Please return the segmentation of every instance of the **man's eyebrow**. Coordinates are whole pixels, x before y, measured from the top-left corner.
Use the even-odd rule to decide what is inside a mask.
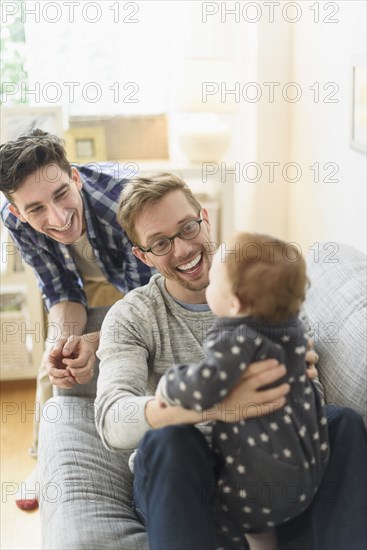
[[[42,202],[40,201],[35,201],[31,203],[25,205],[24,210],[27,211],[35,207],[42,205]],[[52,195],[52,197],[55,197],[56,196],[62,191],[66,188],[70,186],[69,185],[68,183],[62,183],[59,188],[56,189]]]
[[[196,219],[195,218],[195,214],[189,214],[186,216],[178,221],[176,225],[179,226],[186,222],[187,221]],[[161,232],[156,232],[146,237],[146,241],[148,242],[155,238],[155,237],[162,236],[166,236],[163,232],[159,231]]]

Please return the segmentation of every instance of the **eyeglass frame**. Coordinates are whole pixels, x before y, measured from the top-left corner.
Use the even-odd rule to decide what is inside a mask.
[[[162,237],[162,239],[167,239],[170,243],[170,247],[168,251],[163,254],[156,254],[152,249],[152,247],[145,248],[135,243],[134,246],[145,253],[151,253],[158,257],[163,257],[171,252],[174,242],[175,238],[179,238],[182,240],[186,240],[190,241],[197,237],[201,231],[201,225],[204,220],[201,216],[201,211],[198,213],[200,217],[197,219],[190,219],[183,223],[181,229],[177,233],[170,237]],[[185,238],[181,233],[184,226],[188,223],[193,221],[198,223],[198,227],[199,229],[197,234],[190,238]]]

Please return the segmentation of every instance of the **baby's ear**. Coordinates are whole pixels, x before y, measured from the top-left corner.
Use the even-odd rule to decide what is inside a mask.
[[[237,315],[241,313],[244,309],[244,303],[243,305],[237,295],[233,295],[231,299],[230,309],[231,313],[231,315]]]

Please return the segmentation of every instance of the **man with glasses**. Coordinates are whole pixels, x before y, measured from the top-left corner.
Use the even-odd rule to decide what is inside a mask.
[[[132,242],[134,255],[148,266],[158,270],[147,285],[133,291],[109,310],[102,327],[100,345],[97,354],[101,359],[96,401],[97,411],[97,429],[105,446],[110,450],[139,449],[130,457],[129,465],[134,474],[134,501],[137,515],[147,530],[150,548],[162,550],[213,549],[222,546],[227,549],[242,547],[218,539],[215,526],[221,519],[213,517],[212,503],[216,488],[216,463],[204,436],[210,434],[210,426],[200,426],[201,432],[193,426],[207,420],[236,422],[255,415],[266,414],[283,406],[289,389],[287,384],[265,389],[285,375],[285,367],[274,360],[262,361],[249,366],[240,382],[219,405],[204,413],[184,409],[179,406],[162,408],[154,394],[161,375],[174,364],[197,363],[203,359],[202,343],[215,319],[206,302],[205,294],[212,254],[216,244],[211,242],[210,223],[206,209],[201,207],[185,183],[172,174],[162,174],[152,178],[139,178],[129,182],[122,193],[116,218]],[[312,505],[311,510],[287,524],[285,537],[296,539],[294,548],[314,546],[303,538],[312,534],[320,548],[360,548],[364,530],[362,474],[358,481],[351,477],[357,471],[361,474],[360,460],[366,459],[366,445],[360,419],[353,411],[335,408],[328,408],[330,423],[331,458],[325,483],[336,478],[340,480],[337,502],[321,499]],[[360,450],[359,458],[351,455],[346,459],[343,453],[344,446],[357,443]],[[314,366],[315,354],[310,350],[305,358],[311,364],[307,374],[312,378],[317,374]],[[351,529],[345,527],[345,501],[351,503]],[[138,538],[135,547],[145,547],[143,538]],[[121,464],[121,474],[127,479],[125,465]]]
[[[149,248],[145,248],[136,244],[137,248],[143,252],[148,253],[150,252],[156,256],[163,256],[169,253],[171,250],[175,239],[178,237],[185,240],[191,240],[195,238],[200,232],[202,220],[201,216],[199,219],[190,220],[184,223],[181,228],[180,231],[171,237],[164,237],[160,238],[152,244]]]

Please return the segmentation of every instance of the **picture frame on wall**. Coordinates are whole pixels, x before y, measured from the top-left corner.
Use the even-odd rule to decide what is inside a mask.
[[[353,59],[352,68],[352,113],[351,136],[351,147],[355,150],[362,153],[367,154],[367,77],[366,56],[359,56]]]
[[[21,135],[29,132],[36,128],[49,132],[63,139],[63,120],[62,107],[36,107],[20,106],[13,107],[1,106],[1,143],[14,140]]]
[[[65,134],[65,139],[67,155],[70,162],[80,164],[85,164],[91,162],[98,162],[106,160],[106,150],[105,129],[100,126],[92,126],[90,127],[76,127],[70,128]]]

